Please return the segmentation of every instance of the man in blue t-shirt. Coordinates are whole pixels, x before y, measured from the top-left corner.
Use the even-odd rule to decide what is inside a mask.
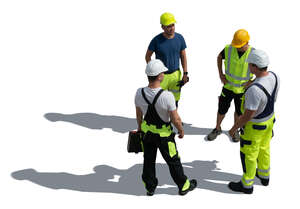
[[[151,57],[154,51],[156,59],[160,59],[169,70],[165,72],[165,76],[161,86],[164,90],[168,90],[172,92],[175,98],[176,102],[176,107],[178,107],[178,102],[180,98],[180,94],[181,88],[184,84],[188,82],[187,62],[185,49],[186,45],[185,41],[182,35],[178,33],[175,33],[175,25],[176,21],[173,14],[169,13],[165,13],[161,15],[160,20],[161,25],[164,32],[154,37],[150,43],[145,57],[147,64],[151,59]],[[181,73],[179,65],[180,60],[183,70],[183,76],[181,79]]]

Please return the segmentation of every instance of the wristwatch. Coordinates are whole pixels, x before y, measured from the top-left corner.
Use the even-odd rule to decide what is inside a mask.
[[[187,75],[188,75],[188,72],[185,72],[182,74]]]

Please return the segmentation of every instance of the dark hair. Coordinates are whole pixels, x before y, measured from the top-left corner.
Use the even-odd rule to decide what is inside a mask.
[[[258,68],[260,72],[261,71],[267,71],[268,66],[267,68],[267,66],[262,68],[260,68],[255,64],[252,63],[252,65]]]
[[[148,77],[148,81],[151,82],[155,81],[157,79],[158,75],[156,76],[146,76]]]

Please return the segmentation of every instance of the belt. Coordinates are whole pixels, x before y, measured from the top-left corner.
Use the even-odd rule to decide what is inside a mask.
[[[173,71],[168,70],[170,71],[164,72],[164,74],[171,74],[179,70],[180,69],[177,69]]]

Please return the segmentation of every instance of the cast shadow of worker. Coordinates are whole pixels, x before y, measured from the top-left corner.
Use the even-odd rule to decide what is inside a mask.
[[[94,172],[86,175],[78,175],[67,173],[63,173],[39,172],[33,169],[27,169],[13,172],[11,175],[15,180],[27,180],[44,187],[55,189],[64,189],[85,192],[91,192],[110,193],[130,195],[140,196],[145,195],[145,189],[141,179],[141,175],[143,167],[143,164],[137,164],[125,170],[115,168],[107,165],[99,165],[93,168]],[[190,163],[183,163],[185,173],[188,177],[197,179],[198,183],[198,188],[223,193],[232,193],[227,186],[228,181],[238,181],[241,177],[241,176],[220,171],[217,167],[217,161],[194,161]],[[166,164],[157,163],[156,167],[159,184],[155,194],[165,194],[174,195],[178,194],[178,190],[171,178],[168,167]]]
[[[107,115],[103,115],[92,113],[81,113],[71,114],[51,113],[46,113],[44,116],[46,119],[52,122],[57,122],[59,121],[68,122],[84,127],[91,129],[98,129],[109,128],[116,132],[123,133],[128,132],[137,128],[137,123],[135,118],[130,118],[118,116]],[[184,130],[186,135],[206,135],[210,133],[213,129],[205,128],[201,128],[195,127],[190,124],[184,123]]]

